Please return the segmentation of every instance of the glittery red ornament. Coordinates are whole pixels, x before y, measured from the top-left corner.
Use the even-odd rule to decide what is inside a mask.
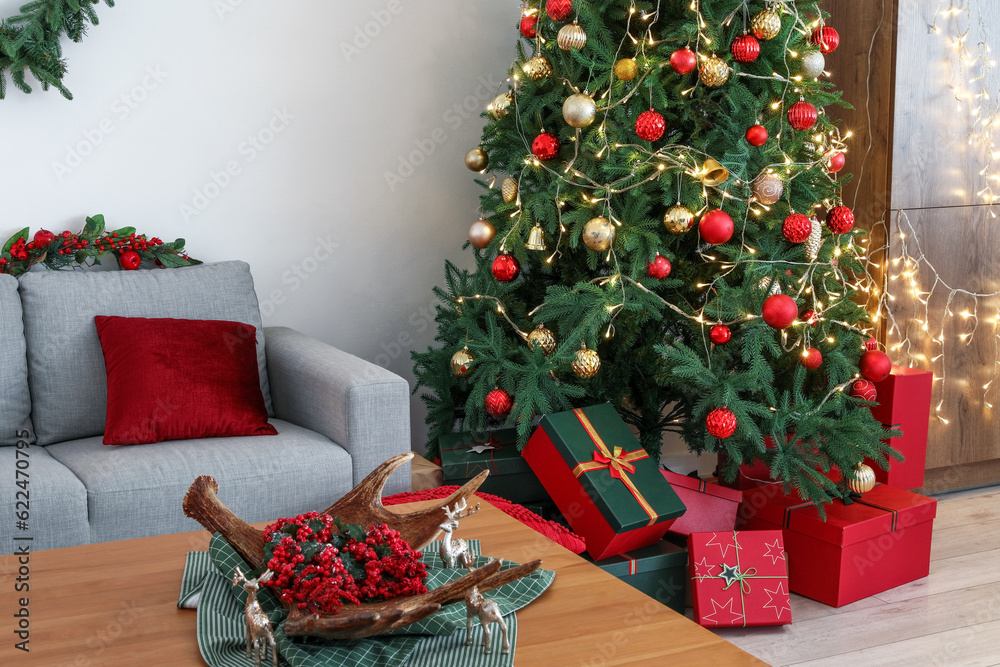
[[[669,276],[672,268],[670,262],[667,258],[660,255],[657,255],[651,263],[647,263],[647,273],[650,277],[661,280]]]
[[[141,262],[141,258],[139,254],[131,250],[121,253],[119,259],[119,263],[122,269],[129,270],[135,270],[139,268]]]
[[[560,144],[558,139],[554,134],[543,132],[536,136],[532,143],[532,153],[540,160],[545,161],[553,159],[557,157],[560,149]]]
[[[839,46],[839,34],[833,27],[825,26],[814,29],[810,40],[812,43],[820,46],[820,50],[824,55],[832,52]]]
[[[722,345],[729,341],[731,337],[731,331],[729,327],[725,325],[719,324],[713,326],[710,330],[709,337],[713,344],[718,345]]]
[[[810,130],[815,124],[818,118],[818,113],[816,107],[810,103],[803,100],[792,105],[788,111],[788,119],[790,124],[794,129],[802,131]]]
[[[699,231],[703,240],[713,245],[717,245],[728,242],[734,233],[734,224],[730,216],[720,209],[714,209],[704,214],[699,223]]]
[[[503,283],[511,282],[519,276],[520,268],[518,260],[510,254],[503,253],[497,256],[492,263],[491,271],[496,280]]]
[[[836,173],[842,170],[846,162],[846,156],[840,152],[835,152],[830,155],[827,163],[827,167],[830,172]]]
[[[807,216],[797,213],[793,213],[785,218],[782,228],[783,235],[789,242],[797,244],[805,242],[809,238],[812,228],[811,220]]]
[[[873,382],[879,382],[888,377],[891,371],[891,362],[887,354],[879,350],[868,350],[861,354],[858,366],[863,377]]]
[[[828,228],[835,234],[842,234],[851,230],[855,221],[855,217],[852,210],[844,206],[837,206],[828,211],[826,219]]]
[[[725,438],[729,437],[735,432],[737,425],[737,419],[733,412],[724,406],[711,411],[706,418],[706,427],[709,434],[717,438]]]
[[[874,336],[870,336],[868,340],[865,343],[865,349],[870,350],[878,350],[878,341]]]
[[[800,319],[805,322],[811,326],[815,326],[819,321],[819,319],[813,310],[809,309],[802,313]]]
[[[852,385],[849,391],[849,395],[853,397],[860,398],[867,401],[874,401],[877,397],[877,391],[875,385],[871,381],[863,379],[857,379]]]
[[[685,47],[677,50],[672,53],[669,60],[671,68],[678,74],[685,75],[693,71],[697,66],[697,58],[695,53],[690,49]]]
[[[798,313],[798,309],[794,299],[787,295],[781,294],[777,294],[768,297],[763,304],[762,312],[762,316],[765,322],[774,329],[784,329],[791,325],[797,317]]]
[[[513,405],[510,395],[505,391],[497,388],[489,392],[484,401],[484,406],[487,413],[493,418],[500,419],[506,416],[510,413]]]
[[[765,127],[762,125],[756,124],[747,129],[746,134],[746,141],[753,146],[758,147],[763,145],[768,140],[768,133]]]
[[[665,131],[665,121],[663,116],[654,110],[651,109],[640,114],[637,119],[635,126],[637,135],[642,139],[648,141],[655,141],[661,138]]]
[[[800,362],[802,366],[809,370],[814,370],[820,366],[822,362],[822,354],[816,348],[808,347],[800,358]]]
[[[743,63],[747,63],[755,61],[758,57],[760,53],[760,44],[756,37],[747,33],[734,39],[731,45],[731,52],[737,61]]]
[[[547,0],[545,8],[548,15],[553,21],[563,21],[569,16],[572,10],[572,4],[571,0]]]
[[[534,14],[523,16],[520,22],[520,30],[521,34],[530,39],[535,38],[537,34],[537,24],[538,16]]]

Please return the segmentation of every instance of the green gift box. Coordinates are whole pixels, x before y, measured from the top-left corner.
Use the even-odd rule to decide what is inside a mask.
[[[664,539],[654,544],[631,552],[595,562],[588,554],[581,555],[585,559],[675,611],[683,614],[685,609],[685,594],[688,578],[687,566],[689,553],[685,549]]]
[[[465,432],[442,436],[439,440],[441,464],[445,484],[462,485],[484,470],[489,470],[490,474],[480,488],[482,492],[493,494],[515,503],[530,503],[549,500],[544,488],[516,447],[517,438],[516,429],[501,429],[480,434]]]

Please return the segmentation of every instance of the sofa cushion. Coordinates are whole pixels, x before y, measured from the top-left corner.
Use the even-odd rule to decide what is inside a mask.
[[[24,471],[28,473],[29,514],[27,530],[19,530],[15,524],[16,512],[24,509],[15,503],[24,499],[15,493],[24,490],[16,486],[17,447],[0,447],[0,470],[4,471],[4,491],[0,496],[0,514],[4,519],[0,523],[0,554],[14,553],[19,542],[13,542],[13,537],[31,537],[29,544],[32,551],[73,546],[90,542],[87,508],[87,492],[82,482],[67,468],[55,459],[42,446],[33,446],[26,449],[28,466]]]
[[[135,447],[105,447],[98,436],[47,446],[49,453],[75,473],[87,488],[92,541],[99,542],[200,529],[199,524],[183,515],[182,502],[187,489],[199,475],[212,475],[219,484],[219,497],[237,516],[249,522],[271,520],[313,510],[323,510],[353,487],[351,459],[344,449],[319,434],[280,420],[271,420],[279,432],[277,436],[170,441]]]
[[[104,430],[107,398],[104,361],[94,321],[96,315],[227,320],[249,324],[257,329],[257,356],[261,387],[268,413],[272,414],[267,381],[260,313],[248,265],[242,261],[163,270],[113,271],[31,271],[20,278],[20,291],[23,307],[33,424],[39,444],[49,444],[101,434]]]
[[[21,303],[18,294],[18,280],[7,274],[0,274],[0,446],[15,444],[19,438],[33,441],[30,419],[31,404],[28,388],[26,357]]]
[[[267,413],[260,388],[255,346],[256,332],[253,326],[237,322],[159,318],[130,318],[98,316],[95,321],[106,365],[108,395],[106,424],[102,444],[111,445],[147,444],[166,440],[277,434],[274,427],[267,423]]]

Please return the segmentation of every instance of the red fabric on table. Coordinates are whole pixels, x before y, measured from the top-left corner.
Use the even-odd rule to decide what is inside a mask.
[[[668,533],[686,536],[692,532],[734,531],[736,518],[743,495],[741,491],[725,487],[696,478],[679,474],[669,470],[661,469],[662,474],[671,485],[686,508],[685,513],[671,524]]]
[[[736,627],[782,625],[792,622],[789,596],[788,565],[781,530],[698,532],[690,534],[688,539],[689,559],[692,581],[692,598],[695,620],[704,627]]]
[[[546,520],[524,507],[494,495],[476,492],[475,496],[485,501],[539,533],[574,553],[579,554],[585,552],[585,545],[583,539],[565,527],[555,522]],[[383,498],[382,502],[386,506],[427,500],[444,498],[461,487],[455,486],[442,486],[421,491],[404,492]]]
[[[107,413],[103,445],[145,444],[169,440],[278,434],[269,423],[259,379],[255,327],[238,322],[160,318],[136,318],[96,316],[95,323],[104,355],[107,378]]]

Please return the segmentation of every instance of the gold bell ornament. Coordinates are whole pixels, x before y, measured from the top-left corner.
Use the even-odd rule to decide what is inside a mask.
[[[871,467],[863,463],[857,463],[853,469],[855,480],[847,479],[847,487],[852,491],[859,494],[863,494],[873,489],[876,483],[876,479],[874,471]]]
[[[544,251],[546,248],[544,238],[544,232],[541,226],[536,223],[530,230],[528,239],[524,246],[528,250]]]
[[[602,217],[596,217],[587,222],[583,231],[583,241],[586,246],[592,250],[599,252],[605,251],[609,249],[614,241],[615,233],[615,228],[613,223],[609,219]]]
[[[542,349],[544,356],[550,356],[556,347],[556,340],[554,334],[548,329],[544,327],[544,323],[540,323],[535,329],[528,334],[527,340],[528,344],[531,349]]]
[[[458,377],[466,377],[471,373],[474,358],[466,345],[453,355],[450,362],[451,370],[454,375]]]
[[[549,60],[543,56],[535,56],[527,61],[523,66],[523,70],[531,79],[536,81],[552,75],[553,69]]]
[[[576,354],[571,364],[574,373],[579,377],[583,379],[588,379],[594,377],[598,372],[600,368],[601,362],[599,355],[595,350],[588,349],[585,344],[581,344],[581,348]]]
[[[689,231],[693,226],[695,217],[693,213],[679,202],[668,209],[664,216],[664,224],[668,231],[674,234],[683,234]]]
[[[701,182],[707,187],[716,187],[726,182],[729,176],[729,171],[713,158],[708,158],[704,163],[702,170]]]
[[[505,177],[501,184],[501,192],[504,203],[510,203],[516,200],[518,192],[518,184],[517,180],[511,177]]]
[[[563,51],[578,50],[583,49],[587,42],[587,36],[583,28],[575,21],[574,23],[563,26],[558,33],[557,38],[557,44]]]

